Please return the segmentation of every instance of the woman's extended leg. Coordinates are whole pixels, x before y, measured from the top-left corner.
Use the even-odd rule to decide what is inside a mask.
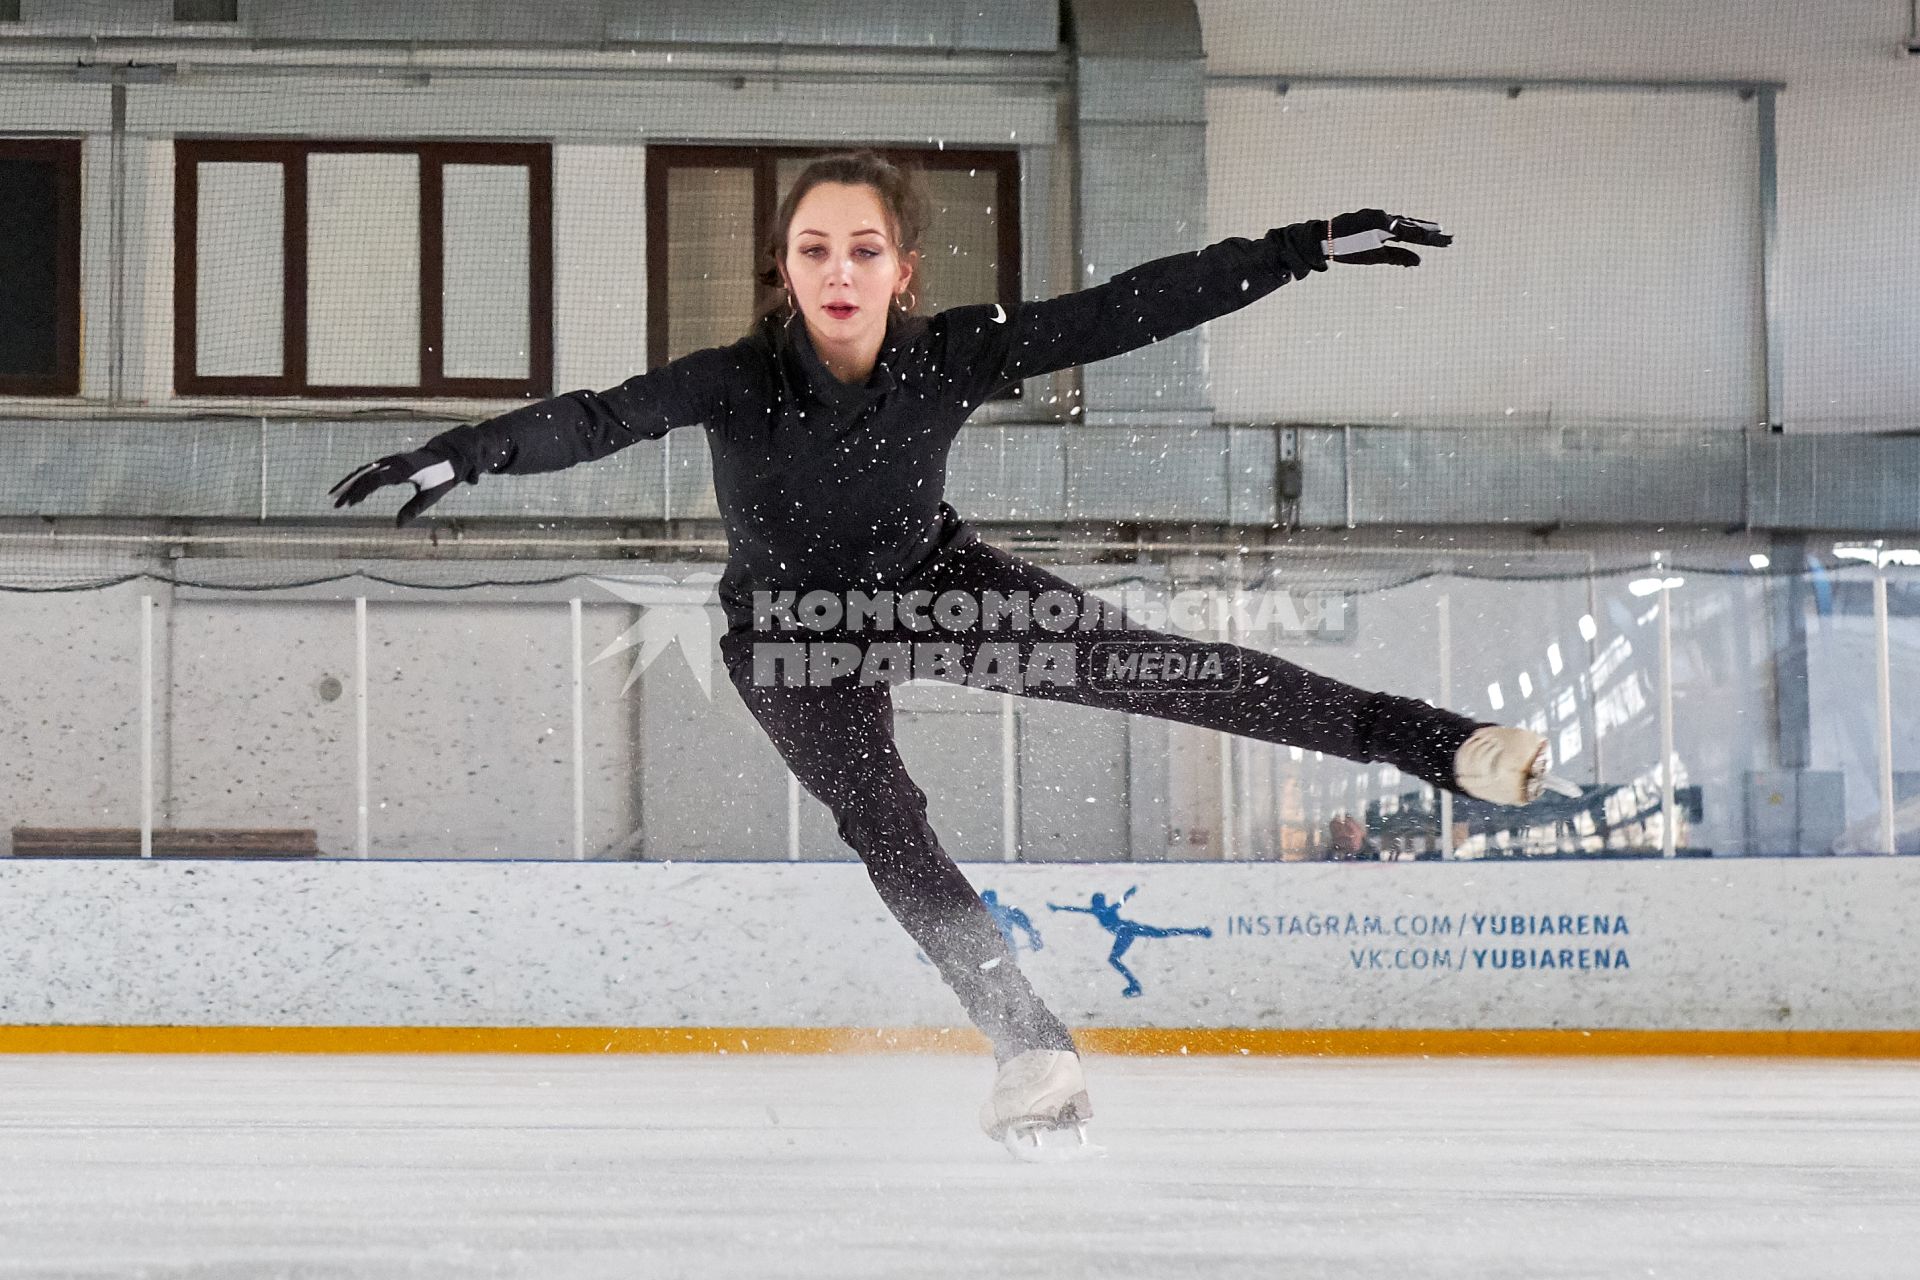
[[[1153,716],[1365,762],[1382,761],[1438,786],[1456,790],[1455,754],[1481,723],[1415,699],[1363,689],[1314,673],[1259,649],[1119,625],[1110,606],[1095,600],[1102,625],[1051,630],[1032,622],[1006,621],[953,634],[930,632],[915,639],[958,641],[965,650],[967,671],[978,675],[983,644],[1017,644],[1022,658],[1020,692],[1028,696]],[[934,594],[955,590],[980,602],[988,592],[1032,602],[1057,591],[1072,599],[1080,617],[1087,616],[1087,593],[1058,576],[981,542],[957,548],[936,560],[913,585]],[[1201,658],[1208,654],[1226,658],[1235,671],[1232,687],[1219,689],[1104,678],[1101,668],[1113,651],[1129,648]],[[1073,680],[1036,679],[1030,659],[1038,645],[1071,646]]]
[[[1033,1049],[1072,1050],[1070,1033],[1032,990],[983,902],[941,846],[927,819],[925,794],[910,778],[894,742],[891,692],[885,684],[846,689],[754,685],[747,666],[730,660],[734,686],[803,787],[830,809],[842,839],[860,856],[884,902],[954,990],[972,1021],[992,1042],[999,1062]]]

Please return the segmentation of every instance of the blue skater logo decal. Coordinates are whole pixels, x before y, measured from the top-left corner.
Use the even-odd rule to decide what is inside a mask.
[[[1022,909],[1002,903],[995,889],[981,891],[980,898],[1010,952],[1016,954],[1023,949],[1034,952],[1044,949],[1044,940],[1026,912]],[[916,958],[923,964],[932,964],[924,951],[916,951]]]
[[[1024,943],[1027,950],[1036,952],[1044,948],[1044,941],[1024,910],[1001,903],[995,890],[989,889],[981,892],[981,898],[1010,951],[1017,953]]]
[[[1066,906],[1048,903],[1048,910],[1092,915],[1115,938],[1107,961],[1126,981],[1123,997],[1138,997],[1144,992],[1136,975],[1120,959],[1137,939],[1188,936],[1212,938],[1211,927],[1159,927],[1128,920],[1120,916],[1120,907],[1137,892],[1138,886],[1129,888],[1118,902],[1110,903],[1102,893],[1093,893],[1087,906]]]

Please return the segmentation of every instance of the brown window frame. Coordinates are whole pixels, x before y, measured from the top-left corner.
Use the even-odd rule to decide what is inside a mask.
[[[671,168],[751,168],[754,180],[754,271],[759,270],[759,253],[776,210],[777,164],[782,158],[808,158],[846,149],[819,145],[725,145],[675,144],[648,147],[646,164],[647,302],[648,356],[650,368],[667,363],[668,273],[667,179]],[[997,174],[995,208],[1004,212],[997,222],[998,235],[996,285],[1001,305],[1011,306],[1020,299],[1021,264],[1019,154],[1015,149],[947,149],[873,148],[888,161],[930,169],[990,169]],[[756,283],[755,314],[772,301],[769,290]]]
[[[553,351],[552,147],[535,143],[248,140],[200,138],[175,140],[175,394],[332,398],[543,398],[551,394]],[[421,158],[420,214],[421,288],[420,381],[418,386],[309,385],[306,377],[307,221],[306,157],[323,153],[415,154]],[[279,162],[283,169],[283,372],[278,377],[197,375],[197,165],[208,162]],[[529,375],[526,379],[450,378],[443,375],[444,312],[442,171],[446,164],[500,164],[526,167],[529,172]]]
[[[53,163],[56,172],[60,204],[56,234],[55,291],[55,369],[49,375],[0,375],[0,396],[75,396],[79,394],[80,358],[80,299],[82,192],[81,169],[82,142],[78,139],[38,139],[0,138],[0,156]]]

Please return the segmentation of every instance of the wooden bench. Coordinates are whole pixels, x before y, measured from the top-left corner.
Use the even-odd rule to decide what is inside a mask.
[[[155,829],[152,834],[153,857],[192,858],[311,858],[320,856],[316,831],[309,829]],[[140,857],[142,836],[138,828],[47,828],[22,826],[12,828],[13,854],[18,857],[109,858]]]

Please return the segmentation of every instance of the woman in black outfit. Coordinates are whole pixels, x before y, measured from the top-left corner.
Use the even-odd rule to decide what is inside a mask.
[[[1029,986],[979,897],[942,848],[893,741],[890,684],[908,676],[961,681],[1037,697],[1146,714],[1361,761],[1383,761],[1433,784],[1502,803],[1524,803],[1539,792],[1545,741],[1527,731],[1482,725],[1416,700],[1357,689],[1254,650],[1140,630],[1063,579],[989,546],[942,498],[948,448],[973,408],[1000,390],[1042,374],[1124,353],[1235,310],[1332,263],[1416,265],[1418,257],[1393,241],[1439,247],[1451,241],[1436,225],[1367,209],[1153,260],[1095,287],[1042,302],[960,306],[924,319],[914,314],[913,278],[926,221],[926,202],[909,176],[869,151],[814,161],[780,204],[762,278],[785,294],[740,342],[686,355],[603,393],[576,391],[440,434],[419,450],[370,463],[336,485],[337,506],[357,504],[382,486],[411,483],[416,491],[397,516],[403,525],[463,481],[573,467],[682,425],[705,424],[730,557],[718,591],[730,626],[720,645],[733,685],[802,785],[828,808],[884,899],[992,1042],[1001,1069],[981,1120],[991,1136],[1037,1144],[1045,1131],[1082,1126],[1090,1110],[1072,1037]],[[1218,683],[1130,681],[1111,655],[1150,650],[1188,660],[1181,669],[1201,672],[1210,657]]]

